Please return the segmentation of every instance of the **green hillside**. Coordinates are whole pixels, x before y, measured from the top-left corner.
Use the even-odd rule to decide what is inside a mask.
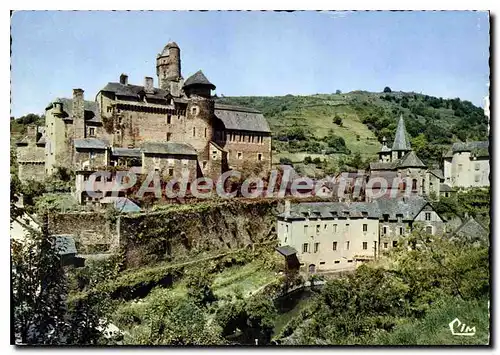
[[[318,157],[333,161],[337,160],[342,156],[358,153],[365,159],[374,160],[383,136],[387,137],[390,144],[395,132],[398,118],[402,113],[414,148],[424,161],[429,164],[438,164],[442,154],[453,142],[461,140],[487,140],[487,121],[482,109],[469,102],[458,99],[443,99],[420,94],[399,92],[375,93],[360,91],[355,91],[344,94],[319,94],[308,96],[250,97],[219,97],[216,102],[251,107],[261,110],[269,121],[273,136],[274,163],[285,157],[294,162],[302,162],[305,156]],[[328,138],[333,136],[342,138],[345,143],[345,150],[337,140]]]

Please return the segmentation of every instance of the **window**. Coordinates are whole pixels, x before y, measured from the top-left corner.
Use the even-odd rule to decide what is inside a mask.
[[[173,176],[174,173],[174,169],[173,168],[169,168],[168,170],[168,174],[169,176]]]
[[[426,233],[431,234],[433,234],[433,227],[431,226],[426,226]]]
[[[385,226],[383,228],[383,235],[387,235],[388,233],[388,228],[389,227]]]
[[[397,241],[393,241],[392,244],[393,247],[397,247]]]
[[[430,212],[426,212],[425,215],[425,219],[426,221],[430,221],[431,219],[431,214]]]
[[[367,242],[363,242],[362,244],[363,250],[367,250]]]
[[[328,229],[327,228],[327,224],[324,224],[324,230]]]
[[[171,141],[171,135],[173,135],[169,132],[168,131],[166,138],[167,141]]]
[[[307,235],[308,233],[308,225],[304,225],[304,234]]]
[[[349,230],[349,224],[346,224],[345,227],[345,231],[348,232]]]
[[[258,161],[261,161],[262,159],[262,155],[260,152],[258,155]]]
[[[397,214],[396,216],[397,218],[397,222],[400,223],[402,222],[402,215],[401,214]]]
[[[203,169],[205,169],[207,165],[207,162],[205,161],[203,161],[202,164]]]
[[[449,197],[449,193],[447,192],[445,192],[445,197]]]
[[[317,253],[319,249],[319,243],[318,242],[314,244],[314,253]]]
[[[354,262],[352,261],[354,260],[350,259],[346,261],[349,263]]]
[[[167,124],[171,124],[171,115],[167,115]]]
[[[196,129],[197,128],[193,127],[193,137],[197,136],[196,135]]]
[[[205,128],[204,131],[204,136],[206,139],[207,135],[207,128]]]
[[[400,227],[399,230],[399,234],[402,235],[403,235],[403,227]]]
[[[334,224],[333,227],[333,232],[336,233],[337,231],[337,224]]]
[[[389,219],[389,215],[388,214],[384,214],[383,217],[383,218],[386,223]]]
[[[480,164],[479,163],[475,163],[475,169],[476,171],[480,170]]]
[[[112,112],[112,106],[108,106],[107,108],[107,112],[109,113]]]
[[[363,224],[363,232],[367,232],[368,226],[368,224]]]
[[[325,264],[325,262],[321,262],[318,264],[323,265]]]
[[[349,250],[350,245],[350,241],[346,241],[346,249],[344,250]]]
[[[90,127],[89,130],[89,136],[93,137],[94,135],[95,137],[95,129],[94,127]]]
[[[96,153],[92,151],[89,153],[89,158],[92,159],[94,159],[96,155]]]
[[[319,234],[320,232],[320,225],[317,225],[316,228],[316,234]]]
[[[195,107],[192,107],[191,110],[192,115],[197,115],[198,111],[198,109],[195,105]]]
[[[480,181],[480,175],[475,175],[474,181],[476,182],[476,183]]]
[[[416,191],[417,189],[417,179],[413,179],[412,182],[412,191]]]
[[[333,243],[333,250],[336,251],[337,249],[337,243],[335,240]]]
[[[303,253],[307,253],[308,251],[308,243],[304,243],[303,246]]]
[[[387,249],[388,248],[388,244],[389,243],[385,242],[382,244],[384,245],[384,249]]]
[[[334,263],[336,264],[340,263],[340,260],[335,260]]]
[[[240,152],[237,153],[237,158],[240,159],[242,159],[242,153]]]

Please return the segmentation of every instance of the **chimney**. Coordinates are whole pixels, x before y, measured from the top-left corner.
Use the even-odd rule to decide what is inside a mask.
[[[120,84],[124,85],[128,85],[128,75],[125,74],[121,74],[120,77]]]
[[[144,87],[144,91],[149,94],[153,94],[154,93],[153,78],[151,77],[145,77]]]
[[[284,211],[285,215],[288,216],[290,215],[291,208],[291,204],[290,200],[285,200],[285,204]]]
[[[85,138],[85,134],[84,111],[84,90],[78,88],[73,90],[72,111],[74,130],[74,138]]]

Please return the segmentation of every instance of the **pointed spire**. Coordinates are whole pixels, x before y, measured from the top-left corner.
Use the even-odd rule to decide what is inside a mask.
[[[392,148],[392,150],[402,151],[406,151],[411,150],[410,142],[409,142],[404,122],[403,116],[401,114],[398,124],[395,136],[395,139]]]

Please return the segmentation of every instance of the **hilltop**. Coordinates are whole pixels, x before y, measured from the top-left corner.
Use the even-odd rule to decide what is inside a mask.
[[[484,115],[483,109],[475,106],[470,102],[457,99],[446,99],[410,92],[386,92],[378,93],[362,91],[354,91],[349,93],[321,94],[306,96],[295,96],[291,95],[268,97],[249,96],[245,97],[219,97],[216,102],[252,107],[261,111],[269,121],[273,136],[274,163],[288,159],[295,163],[303,162],[305,156],[319,157],[338,162],[339,158],[359,153],[366,160],[376,159],[376,154],[380,147],[382,137],[386,137],[391,145],[399,116],[403,115],[414,148],[425,163],[435,165],[439,164],[440,158],[453,142],[471,140],[488,140],[487,119]]]

